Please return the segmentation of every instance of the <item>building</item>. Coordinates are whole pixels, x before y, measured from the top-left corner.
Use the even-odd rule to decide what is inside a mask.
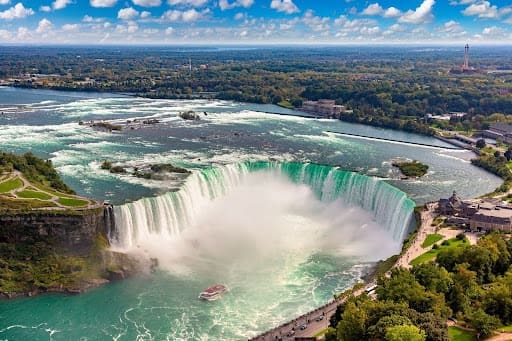
[[[322,99],[316,101],[304,101],[301,110],[310,113],[317,115],[328,117],[338,117],[341,113],[347,111],[343,105],[336,105],[334,100]]]
[[[490,126],[489,130],[484,130],[482,134],[485,137],[493,139],[501,139],[503,143],[510,144],[512,144],[512,125],[506,124],[495,124]]]
[[[439,213],[448,216],[447,222],[459,226],[464,226],[468,227],[473,231],[498,231],[512,233],[512,207],[502,203],[499,199],[486,199],[479,201],[463,201],[454,190],[451,197],[447,199],[440,199],[438,207]]]
[[[492,209],[482,208],[475,214],[470,218],[470,229],[474,231],[476,230],[491,231],[500,231],[510,233],[512,232],[512,207],[506,206],[496,206]]]

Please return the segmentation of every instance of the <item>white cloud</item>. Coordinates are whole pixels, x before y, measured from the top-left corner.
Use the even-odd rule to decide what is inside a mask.
[[[165,34],[168,35],[174,34],[172,33],[175,31],[173,27],[167,27],[165,30]]]
[[[371,15],[369,16],[377,15],[381,15],[384,11],[384,9],[377,3],[373,3],[375,4],[370,4],[368,7],[363,10],[361,14],[366,15]]]
[[[138,29],[138,25],[134,22],[132,21],[125,25],[120,24],[116,26],[116,32],[122,34],[127,34],[125,33],[131,34],[135,33]]]
[[[247,16],[244,13],[240,12],[238,13],[234,16],[235,21],[236,20],[241,20],[245,18]]]
[[[107,7],[113,7],[117,2],[117,0],[90,0],[90,5],[93,7],[98,7],[102,8]]]
[[[151,17],[151,12],[147,11],[142,11],[140,15],[141,18],[143,19]]]
[[[386,31],[383,32],[383,35],[388,36],[393,35],[397,33],[404,32],[406,31],[406,27],[403,26],[399,24],[394,24],[390,26],[389,26]]]
[[[325,31],[329,29],[330,28],[329,24],[330,18],[326,17],[323,17],[315,16],[312,10],[311,10],[306,11],[306,12],[302,18],[302,22],[306,25],[313,31],[317,32],[321,31]]]
[[[401,11],[394,7],[390,7],[386,9],[385,9],[378,3],[374,3],[372,4],[371,4],[360,13],[363,15],[368,15],[370,16],[379,15],[386,18],[392,18],[400,16],[402,14]]]
[[[399,18],[399,22],[409,23],[416,24],[420,24],[430,22],[434,19],[432,12],[435,0],[424,0],[420,6],[414,10],[410,10],[405,13]]]
[[[201,11],[200,12],[194,9],[184,11],[176,10],[169,10],[163,13],[162,18],[164,20],[172,22],[190,22],[197,21],[203,18],[205,14],[209,13],[208,9]]]
[[[72,3],[72,0],[55,0],[52,5],[52,7],[55,11],[56,10],[64,9],[68,4]]]
[[[10,0],[0,0],[0,5],[6,5],[10,4]]]
[[[175,6],[182,6],[197,7],[201,7],[208,3],[208,0],[169,0],[166,2],[170,5]]]
[[[80,25],[76,24],[66,24],[62,26],[62,30],[65,31],[71,32],[74,31],[78,31]]]
[[[106,22],[103,24],[103,28],[107,29],[107,28],[111,27],[112,24],[110,22]]]
[[[52,10],[51,6],[41,6],[40,9],[40,11],[45,12],[50,12]]]
[[[127,8],[119,9],[117,18],[119,19],[126,20],[130,20],[136,18],[139,14],[139,12],[131,7],[129,7]]]
[[[271,3],[270,7],[273,9],[277,10],[279,12],[283,12],[287,14],[291,14],[296,13],[300,11],[298,7],[294,4],[292,0],[272,0]]]
[[[12,39],[12,35],[11,32],[10,32],[6,30],[0,30],[0,39],[5,41],[6,40],[10,40]]]
[[[41,21],[40,19],[38,26],[35,31],[40,34],[45,34],[49,32],[52,29],[53,25],[48,19],[44,18]]]
[[[501,36],[505,35],[507,31],[502,28],[495,26],[491,26],[493,27],[485,27],[482,32],[483,35],[488,36]]]
[[[254,0],[236,0],[231,3],[227,0],[219,0],[219,7],[220,7],[222,11],[238,7],[250,8],[254,3]]]
[[[498,10],[497,6],[491,6],[490,2],[488,1],[484,1],[472,4],[462,11],[462,15],[463,14],[467,16],[477,16],[480,18],[496,18],[500,15],[498,15]]]
[[[393,18],[398,17],[402,14],[400,10],[394,7],[388,7],[390,8],[386,9],[382,15],[383,17],[388,18]]]
[[[32,35],[29,29],[25,27],[19,27],[18,30],[17,35],[17,39],[21,41],[23,41],[31,38],[32,36]]]
[[[153,35],[159,32],[159,29],[152,28],[148,28],[143,30],[143,33],[147,35]]]
[[[34,14],[34,11],[30,8],[25,8],[21,2],[19,2],[14,6],[4,11],[0,12],[0,19],[10,20],[15,19],[22,19],[26,17]]]
[[[132,0],[132,2],[136,5],[143,7],[157,7],[161,5],[162,4],[161,0]]]

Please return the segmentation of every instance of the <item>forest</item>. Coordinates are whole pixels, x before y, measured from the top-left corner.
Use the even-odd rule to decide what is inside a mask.
[[[433,135],[432,127],[465,131],[484,129],[496,122],[512,122],[512,71],[512,52],[510,47],[472,48],[471,62],[476,71],[467,73],[459,71],[464,49],[450,48],[380,47],[249,47],[245,48],[181,47],[70,47],[57,49],[49,47],[7,47],[0,52],[0,78],[6,84],[14,86],[68,90],[122,92],[152,98],[212,98],[259,103],[270,103],[299,108],[305,100],[332,99],[352,110],[341,116],[342,120]],[[437,121],[427,118],[427,114],[437,115],[463,111],[466,116],[445,121]]]
[[[480,239],[477,245],[469,245],[463,234],[456,237],[463,243],[452,242],[454,247],[446,247],[441,249],[435,261],[423,263],[415,266],[410,270],[404,269],[393,269],[389,278],[384,276],[379,277],[375,300],[366,294],[356,297],[352,297],[338,307],[330,322],[331,328],[326,337],[327,341],[342,340],[346,341],[357,340],[425,340],[430,341],[449,340],[446,318],[475,329],[479,337],[489,336],[500,326],[512,324],[512,241],[503,239],[500,234],[490,234]]]

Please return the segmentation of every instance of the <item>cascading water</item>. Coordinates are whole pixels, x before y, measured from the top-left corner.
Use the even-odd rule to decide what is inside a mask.
[[[332,167],[313,164],[258,162],[247,162],[202,170],[193,173],[179,191],[167,193],[158,197],[144,198],[134,202],[114,207],[117,235],[112,240],[113,244],[126,248],[134,247],[140,241],[156,235],[165,238],[179,234],[188,226],[193,224],[197,215],[207,202],[224,195],[237,186],[247,174],[259,171],[283,175],[295,183],[309,186],[320,201],[327,203],[340,199],[350,206],[357,206],[372,214],[374,220],[392,235],[394,240],[401,241],[408,229],[415,203],[406,197],[405,193],[383,181]]]

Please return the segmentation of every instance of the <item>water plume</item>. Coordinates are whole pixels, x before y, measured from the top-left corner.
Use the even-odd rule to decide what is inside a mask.
[[[191,176],[180,191],[168,193],[159,197],[147,198],[115,208],[118,235],[115,243],[122,248],[144,250],[149,256],[158,258],[162,267],[176,273],[209,273],[214,277],[223,277],[235,267],[239,269],[263,269],[280,256],[289,259],[296,265],[319,253],[335,254],[341,257],[355,257],[362,261],[378,260],[398,250],[401,240],[408,226],[413,204],[401,191],[378,180],[324,166],[305,164],[244,163],[199,171]]]

